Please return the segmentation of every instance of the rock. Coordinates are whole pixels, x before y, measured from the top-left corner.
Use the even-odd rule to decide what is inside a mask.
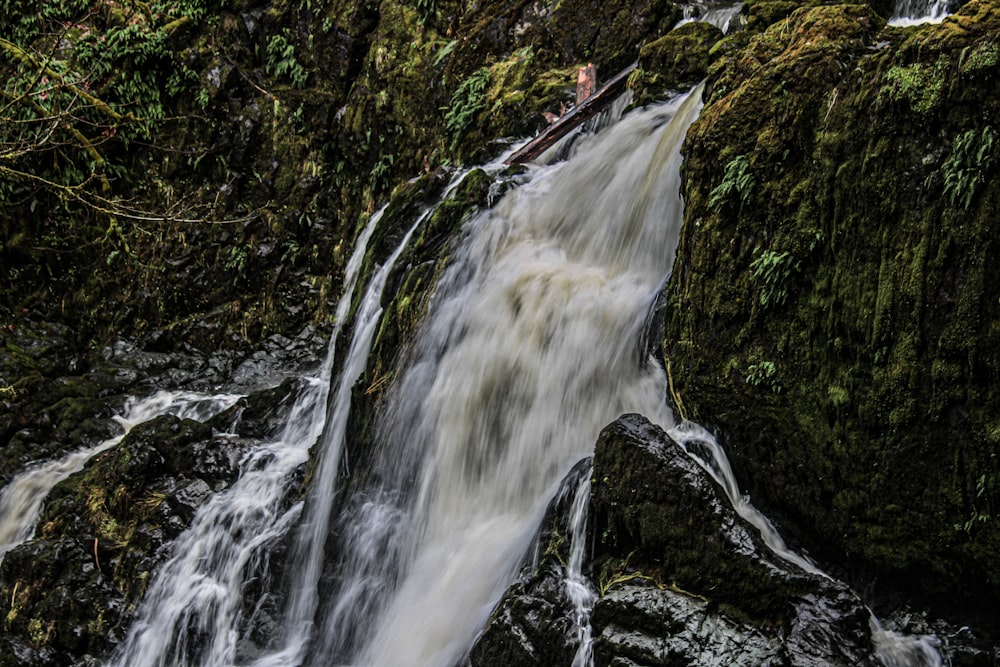
[[[214,436],[210,427],[194,421],[164,415],[134,428],[118,445],[89,463],[86,469],[58,484],[48,496],[34,539],[9,551],[0,565],[0,613],[5,614],[9,649],[31,664],[69,664],[74,660],[104,656],[122,637],[156,567],[169,557],[170,541],[186,528],[200,505],[236,478],[239,462],[249,442]]]
[[[774,655],[791,665],[842,664],[875,665],[869,623],[870,614],[860,599],[845,586],[819,574],[807,572],[775,555],[763,542],[757,530],[738,516],[719,486],[666,433],[639,415],[625,415],[602,431],[595,450],[591,523],[595,543],[593,568],[603,595],[593,609],[596,664],[611,664],[620,654],[642,664],[714,664],[708,655],[721,656],[737,645],[736,656],[748,663]],[[722,637],[703,638],[706,626],[718,629]]]
[[[987,324],[1000,316],[997,283],[987,277],[996,243],[993,212],[1000,193],[992,153],[972,154],[993,141],[999,76],[996,46],[1000,17],[995,3],[973,1],[940,24],[898,30],[861,5],[799,8],[717,61],[710,74],[711,94],[685,145],[685,223],[668,292],[664,348],[685,413],[723,436],[737,474],[760,507],[826,562],[837,564],[856,588],[875,592],[871,602],[885,612],[902,605],[922,607],[995,637],[1000,605],[1000,522],[986,516],[1000,501],[1000,465],[996,456],[1000,330]]]
[[[568,518],[575,494],[584,476],[590,473],[591,462],[589,458],[581,461],[568,473],[546,511],[533,551],[517,582],[509,588],[495,608],[487,625],[473,644],[468,661],[469,667],[488,667],[494,665],[517,667],[570,665],[579,645],[577,625],[573,619],[574,605],[567,592],[565,581],[570,548]]]
[[[719,487],[671,438],[640,415],[626,415],[602,430],[595,452],[588,538],[593,544],[592,578],[600,593],[591,613],[594,663],[599,667],[637,665],[659,666],[762,665],[876,665],[868,610],[856,594],[844,585],[821,574],[807,572],[776,556],[763,542],[755,529],[738,516]],[[581,474],[588,474],[587,462],[582,462],[565,481],[547,513],[534,559],[500,601],[470,653],[469,665],[570,665],[576,653],[578,637],[573,605],[566,593],[567,525],[569,507]]]

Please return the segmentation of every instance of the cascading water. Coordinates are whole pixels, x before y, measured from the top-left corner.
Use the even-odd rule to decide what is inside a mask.
[[[349,311],[365,251],[382,212],[373,215],[359,237],[345,271],[344,290],[336,312],[336,321],[325,361],[294,404],[280,438],[252,451],[242,463],[239,481],[198,510],[191,527],[173,543],[173,558],[164,565],[145,597],[137,620],[112,662],[123,667],[184,664],[222,665],[233,664],[241,619],[243,591],[249,580],[264,572],[259,562],[267,545],[287,534],[301,514],[301,503],[283,510],[292,475],[307,461],[309,449],[323,433],[337,337]],[[364,313],[377,306],[380,290],[368,289],[358,317],[359,327],[367,323]],[[352,363],[350,355],[345,365],[345,377]],[[379,271],[384,275],[391,261]]]
[[[173,414],[179,417],[204,421],[231,406],[239,399],[239,395],[231,394],[210,395],[185,391],[160,391],[141,399],[130,398],[126,403],[124,415],[113,417],[123,427],[123,432],[96,445],[73,452],[60,459],[38,464],[19,474],[0,492],[0,559],[13,548],[31,538],[45,499],[55,485],[82,469],[89,460],[119,443],[133,426],[163,414]]]
[[[574,656],[571,667],[586,667],[592,664],[592,635],[590,623],[590,613],[598,596],[593,586],[584,573],[584,567],[586,554],[588,510],[590,499],[592,465],[582,477],[571,506],[568,523],[570,544],[569,560],[566,565],[566,575],[564,583],[569,598],[574,606],[578,648]]]
[[[383,435],[384,450],[374,475],[381,483],[360,493],[343,512],[341,590],[334,593],[312,664],[349,663],[364,665],[450,665],[461,659],[504,588],[510,583],[535,531],[542,510],[562,475],[591,449],[602,426],[626,411],[640,411],[669,428],[673,419],[664,402],[665,374],[638,351],[643,320],[671,265],[681,218],[679,193],[680,142],[700,107],[700,89],[668,105],[634,112],[616,126],[583,142],[570,162],[534,169],[527,182],[469,224],[467,240],[438,286],[432,310],[409,367],[397,385]]]
[[[925,23],[936,23],[941,21],[949,14],[951,2],[947,0],[897,0],[893,15],[889,22],[891,25],[903,27]]]

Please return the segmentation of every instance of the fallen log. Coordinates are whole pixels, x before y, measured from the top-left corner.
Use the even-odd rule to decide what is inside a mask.
[[[602,87],[570,111],[561,117],[526,145],[514,153],[504,162],[508,165],[521,164],[535,158],[571,131],[602,111],[624,92],[628,76],[636,67],[638,63],[633,63],[616,75]]]

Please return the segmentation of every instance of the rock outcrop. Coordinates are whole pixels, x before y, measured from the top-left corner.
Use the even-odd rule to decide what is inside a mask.
[[[1000,596],[1000,524],[993,515],[1000,496],[996,418],[999,408],[998,283],[988,277],[998,241],[993,227],[998,198],[996,124],[998,94],[1000,17],[995,3],[973,1],[940,24],[894,29],[863,5],[798,8],[757,35],[732,38],[734,48],[712,66],[705,109],[689,133],[685,149],[685,224],[668,293],[664,346],[680,414],[705,423],[724,439],[742,485],[765,512],[781,521],[795,537],[890,609],[902,599],[935,608],[992,635]]]

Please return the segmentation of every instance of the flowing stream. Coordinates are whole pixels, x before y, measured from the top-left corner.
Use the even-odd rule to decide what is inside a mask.
[[[96,445],[72,452],[59,459],[35,464],[15,477],[0,493],[0,560],[9,551],[32,537],[46,497],[55,485],[84,468],[87,461],[118,444],[133,426],[163,414],[173,414],[179,417],[204,421],[231,406],[239,399],[239,395],[231,394],[210,395],[186,391],[160,391],[142,399],[131,398],[126,403],[124,414],[113,418],[121,425],[123,432]]]
[[[231,665],[235,658],[243,609],[243,593],[251,579],[267,574],[263,561],[268,546],[287,535],[301,515],[302,502],[285,510],[284,506],[293,475],[308,460],[309,449],[323,433],[339,331],[348,314],[367,246],[383,211],[373,215],[361,233],[345,270],[344,290],[336,312],[336,321],[324,363],[308,381],[292,408],[280,438],[253,450],[242,462],[239,480],[198,510],[190,528],[174,542],[172,558],[162,567],[144,599],[136,622],[111,662],[121,667],[184,665]],[[377,308],[389,261],[374,277],[357,315],[362,330]],[[353,380],[345,379],[357,365],[349,356],[340,384]],[[309,613],[311,601],[299,602],[305,611],[293,611],[292,618]],[[327,459],[337,456],[340,450],[323,453]],[[302,575],[308,579],[313,573],[307,568]],[[308,521],[301,530],[310,531]]]

